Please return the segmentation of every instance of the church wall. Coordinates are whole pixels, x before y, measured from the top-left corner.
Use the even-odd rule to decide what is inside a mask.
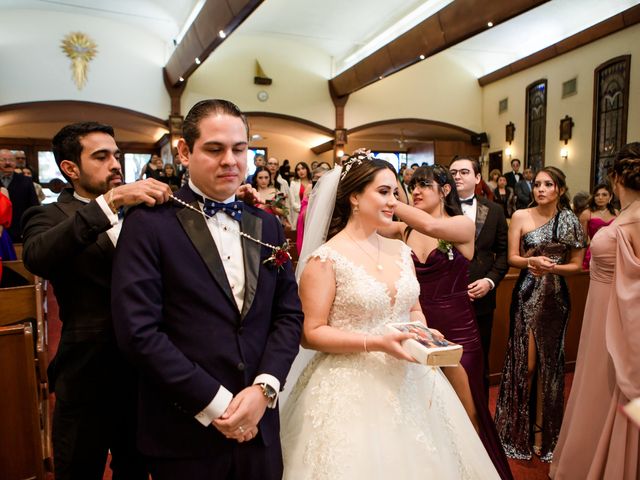
[[[330,76],[330,59],[327,55],[301,43],[275,37],[246,35],[236,31],[228,42],[223,42],[189,79],[182,100],[183,115],[198,101],[208,98],[223,98],[233,101],[244,111],[278,113],[301,118],[332,129],[335,125],[335,111],[329,93],[327,80]],[[254,85],[256,59],[258,60],[266,75],[274,82],[270,85]],[[265,91],[269,96],[268,101],[260,101],[257,97],[259,91]]]
[[[399,118],[417,118],[440,121],[463,127],[473,131],[482,131],[482,95],[481,88],[473,74],[457,62],[453,55],[445,51],[416,64],[351,94],[345,109],[345,122],[348,129],[375,121]]]
[[[169,97],[162,82],[162,69],[167,57],[166,46],[163,40],[125,23],[94,17],[50,11],[28,10],[8,10],[1,13],[0,21],[0,105],[49,100],[81,100],[119,106],[161,118],[167,118],[170,110]],[[79,91],[72,79],[70,61],[61,50],[61,43],[66,34],[77,31],[87,34],[97,45],[98,53],[89,64],[87,85]]]
[[[513,158],[524,160],[526,87],[537,80],[546,78],[548,83],[545,164],[561,168],[567,176],[571,196],[580,190],[589,191],[592,139],[594,70],[601,64],[617,56],[631,54],[630,91],[628,116],[627,141],[640,141],[640,40],[640,25],[636,25],[526,70],[485,86],[482,93],[483,105],[483,130],[487,132],[491,145],[490,152],[503,150],[503,171],[509,171],[510,167],[504,151],[508,145],[505,141],[505,127],[511,120],[516,126],[515,139],[512,144]],[[560,159],[560,150],[565,144],[559,140],[559,122],[567,114],[574,120],[573,137],[568,144],[569,156],[567,160]],[[577,94],[562,99],[562,83],[575,77],[577,78]],[[508,97],[509,107],[507,112],[498,114],[498,101]]]

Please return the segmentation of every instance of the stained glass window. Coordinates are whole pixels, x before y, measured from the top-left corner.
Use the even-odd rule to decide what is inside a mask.
[[[525,130],[526,141],[525,164],[536,172],[545,166],[545,140],[546,118],[547,90],[547,80],[545,79],[533,83],[527,87],[526,98],[527,98],[526,111],[526,132]]]
[[[630,56],[621,56],[613,59],[597,67],[595,71],[594,91],[594,100],[595,104],[593,134],[592,186],[606,180],[608,168],[612,165],[616,153],[626,142]]]

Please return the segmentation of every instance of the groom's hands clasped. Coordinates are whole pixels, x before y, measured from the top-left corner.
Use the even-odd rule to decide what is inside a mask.
[[[268,399],[264,395],[259,385],[253,385],[242,390],[234,397],[221,417],[213,420],[212,424],[227,438],[236,440],[240,443],[251,440],[257,435],[258,429],[257,425],[264,414],[268,403]]]

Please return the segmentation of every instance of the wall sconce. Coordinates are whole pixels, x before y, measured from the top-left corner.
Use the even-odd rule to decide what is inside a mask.
[[[340,149],[339,148],[336,152],[336,156],[337,158],[341,158],[344,154],[344,150]]]
[[[563,147],[560,151],[560,155],[562,159],[562,160],[566,161],[567,160],[569,155],[569,151],[567,147]]]
[[[506,147],[505,152],[506,157],[510,160],[511,160],[513,152],[512,149],[512,147],[508,146],[510,147]]]

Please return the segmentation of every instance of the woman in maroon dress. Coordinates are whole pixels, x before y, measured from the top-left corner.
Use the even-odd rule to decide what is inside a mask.
[[[474,253],[475,225],[463,215],[454,181],[447,169],[439,165],[426,167],[419,167],[414,173],[409,186],[413,196],[414,207],[397,202],[396,215],[404,222],[396,222],[389,234],[396,237],[402,237],[411,248],[417,278],[420,284],[420,303],[430,326],[440,331],[448,340],[463,345],[462,368],[444,368],[443,371],[456,391],[476,428],[486,449],[502,479],[512,479],[512,475],[489,410],[483,382],[483,352],[474,311],[468,295],[468,265]]]

